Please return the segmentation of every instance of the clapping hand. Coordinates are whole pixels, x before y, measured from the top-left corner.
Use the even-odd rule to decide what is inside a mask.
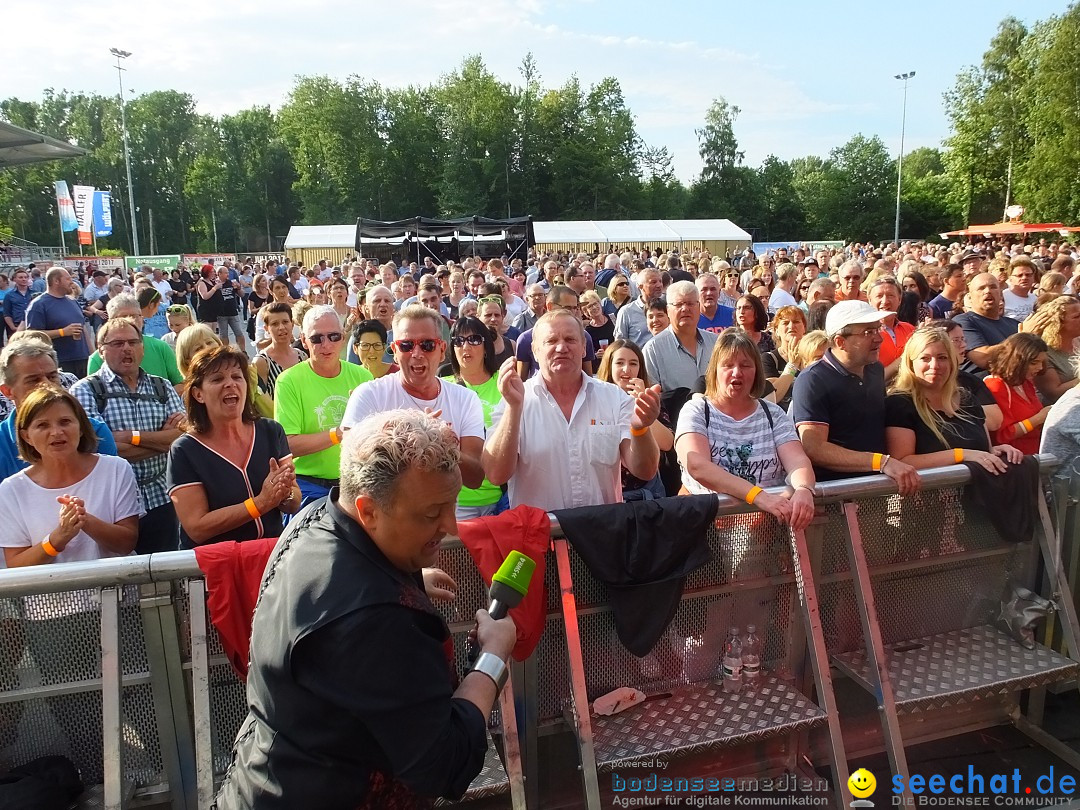
[[[59,516],[58,526],[50,535],[50,542],[57,551],[62,551],[66,546],[85,526],[86,514],[84,501],[80,498],[68,495],[57,496],[57,502],[61,505]]]
[[[639,430],[650,426],[657,420],[660,410],[660,395],[661,389],[658,384],[634,394],[635,400],[634,413],[631,419],[631,430]]]

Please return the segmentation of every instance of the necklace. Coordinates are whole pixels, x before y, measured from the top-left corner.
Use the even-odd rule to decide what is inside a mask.
[[[433,410],[438,410],[437,405],[442,393],[442,385],[441,381],[437,381],[439,386],[438,390],[434,398],[430,400],[417,400],[409,391],[406,384],[403,379],[401,383],[402,390],[416,406],[419,410],[423,411],[428,408]],[[432,404],[421,404],[423,402]]]

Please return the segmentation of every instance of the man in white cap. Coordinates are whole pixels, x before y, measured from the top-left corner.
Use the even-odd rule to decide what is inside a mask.
[[[915,468],[885,454],[885,392],[884,369],[877,356],[882,342],[880,322],[894,313],[877,311],[864,300],[841,301],[830,309],[826,318],[826,332],[831,344],[821,361],[810,366],[799,375],[793,387],[792,416],[819,481],[831,480],[879,471],[895,481],[902,495],[919,489],[920,480]]]

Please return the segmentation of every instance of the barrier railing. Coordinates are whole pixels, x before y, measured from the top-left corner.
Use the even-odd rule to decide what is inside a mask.
[[[651,662],[633,658],[613,639],[606,593],[568,546],[547,554],[547,629],[533,657],[513,668],[513,704],[507,690],[498,715],[517,716],[525,782],[509,780],[494,747],[474,796],[510,791],[516,806],[538,807],[538,736],[571,728],[591,711],[588,702],[614,686],[633,685],[661,694],[711,681],[720,655],[716,627],[754,622],[764,630],[765,660],[787,705],[804,701],[809,722],[792,724],[790,741],[767,766],[793,772],[811,753],[806,729],[827,726],[830,745],[824,758],[838,783],[846,770],[835,705],[831,705],[828,662],[876,695],[893,771],[906,774],[903,747],[931,732],[905,733],[905,713],[979,697],[1000,700],[1001,715],[989,722],[1010,721],[1038,742],[1062,753],[1040,728],[1037,713],[1019,715],[1018,691],[1076,677],[1075,611],[1064,611],[1069,657],[1038,646],[1033,678],[986,671],[978,688],[915,696],[897,670],[897,661],[935,647],[969,656],[983,644],[1005,655],[1015,652],[1006,636],[986,629],[1005,581],[1038,590],[1036,558],[1041,555],[1050,575],[1048,589],[1059,600],[1071,597],[1044,502],[1040,544],[1004,544],[981,515],[965,510],[960,496],[969,471],[957,466],[922,472],[922,493],[900,499],[891,480],[877,476],[819,484],[815,493],[820,515],[801,538],[790,538],[745,504],[720,496],[719,523],[710,540],[717,552],[716,563],[690,576],[672,631],[682,642],[677,676],[670,633]],[[104,808],[122,808],[132,796],[167,801],[177,810],[209,807],[216,783],[230,760],[233,737],[246,713],[244,689],[232,672],[205,610],[205,586],[192,551],[0,572],[0,748],[12,762],[63,752],[78,764],[87,782],[100,783]],[[458,582],[458,602],[441,608],[455,637],[459,668],[464,668],[464,636],[472,626],[474,606],[486,603],[486,586],[459,540],[445,541],[440,564]],[[583,755],[586,797],[596,802],[596,771],[620,760],[593,747],[592,759]],[[568,626],[563,593],[569,587],[575,598],[578,640]],[[1065,502],[1056,511],[1063,526],[1074,526],[1076,502]],[[717,745],[740,745],[740,735],[719,736]],[[679,745],[652,753],[678,755]],[[1044,473],[1054,460],[1042,457]],[[629,712],[619,722],[633,724]]]

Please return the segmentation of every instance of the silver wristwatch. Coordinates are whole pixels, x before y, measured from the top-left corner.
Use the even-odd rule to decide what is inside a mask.
[[[489,677],[495,684],[497,688],[497,693],[501,693],[508,677],[508,669],[504,661],[494,654],[487,652],[481,652],[473,666],[471,671],[479,672]]]

